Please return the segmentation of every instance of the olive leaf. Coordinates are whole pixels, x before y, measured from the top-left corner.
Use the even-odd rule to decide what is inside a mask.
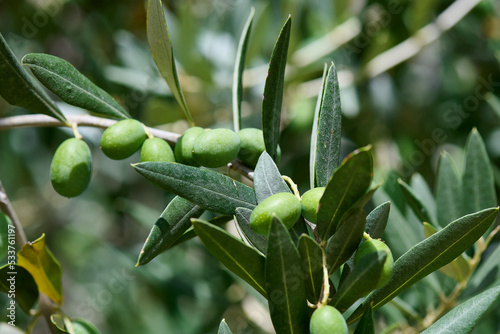
[[[335,232],[342,217],[367,191],[371,184],[373,173],[373,162],[369,147],[364,147],[354,152],[345,158],[341,165],[337,168],[330,179],[320,200],[317,218],[317,226],[319,237],[324,243]]]
[[[417,244],[408,251],[398,258],[394,265],[394,272],[392,277],[386,285],[370,294],[355,312],[351,316],[347,321],[354,322],[359,318],[369,304],[373,302],[373,308],[377,309],[409,287],[431,273],[449,263],[474,244],[490,226],[494,221],[498,213],[498,208],[489,208],[476,213],[464,216],[452,222],[435,234]]]
[[[46,295],[58,305],[61,305],[63,300],[63,295],[61,278],[62,274],[61,266],[45,244],[45,233],[39,238],[32,242],[26,243],[18,253],[18,265],[26,269],[32,276],[38,287],[38,290]]]
[[[237,239],[224,230],[205,221],[198,219],[193,219],[192,221],[195,232],[200,238],[207,249],[214,256],[232,272],[247,282],[262,295],[266,297],[265,280],[265,258],[254,249],[248,246],[241,241]]]
[[[268,297],[270,313],[272,322],[277,333],[282,333],[299,334],[308,332],[308,311],[306,297],[306,292],[303,279],[300,256],[284,224],[278,218],[273,217],[269,233],[265,267],[266,287]]]
[[[173,95],[179,104],[185,115],[190,125],[194,127],[194,122],[188,109],[179,81],[171,42],[164,15],[162,1],[160,0],[148,0],[147,15],[147,38],[153,58],[161,74],[166,81]]]
[[[315,166],[314,170],[317,186],[326,186],[334,171],[339,166],[341,134],[341,111],[340,92],[336,68],[332,62],[326,77],[318,119],[316,144],[314,148],[315,152]]]
[[[167,206],[152,228],[140,253],[136,266],[145,264],[149,262],[158,255],[164,251],[172,247],[177,239],[181,237],[185,231],[191,227],[191,218],[199,218],[205,210],[193,203],[177,195]]]
[[[257,200],[258,203],[262,202],[263,200],[272,195],[283,192],[291,192],[278,169],[278,168],[269,154],[264,151],[259,158],[254,173],[254,187]]]
[[[81,73],[71,64],[65,60],[58,57],[46,54],[35,53],[31,53],[24,56],[22,60],[23,64],[28,65],[33,73],[41,83],[66,103],[88,110],[96,114],[103,116],[122,119],[130,118],[129,113],[106,92],[97,86]]]
[[[318,133],[318,127],[319,115],[320,111],[326,84],[327,63],[325,63],[323,72],[322,77],[322,85],[319,93],[317,99],[314,114],[311,136],[309,166],[310,189],[316,188],[316,149]]]
[[[348,260],[355,251],[362,240],[366,222],[366,215],[363,209],[356,209],[349,212],[340,224],[337,231],[328,241],[325,252],[330,275],[338,269],[339,269],[344,262]]]
[[[443,151],[440,156],[437,172],[436,187],[435,192],[438,222],[441,226],[445,226],[450,222],[455,220],[462,216],[463,206],[462,181],[454,162],[451,156],[447,152]]]
[[[215,171],[176,163],[162,162],[144,162],[132,165],[136,170],[149,181],[161,188],[184,198],[196,204],[206,210],[227,215],[233,215],[238,207],[244,207],[252,210],[256,205],[256,199],[254,190],[247,186]]]
[[[71,324],[73,328],[75,334],[100,334],[100,331],[92,324],[86,320],[77,318],[78,319],[71,319]]]
[[[232,333],[229,327],[225,321],[225,319],[223,319],[220,323],[217,334],[232,334]]]
[[[250,31],[252,26],[255,9],[252,7],[248,18],[243,29],[239,42],[236,57],[233,78],[232,95],[233,115],[234,131],[237,132],[241,129],[241,109],[242,93],[243,89],[242,84],[242,80],[244,68],[246,52],[249,39],[250,35]]]
[[[268,75],[265,82],[264,95],[262,105],[262,126],[266,150],[275,162],[276,161],[280,130],[281,110],[283,94],[284,79],[288,48],[290,36],[291,24],[291,16],[289,16],[282,28],[279,36],[274,47],[269,66]]]
[[[15,264],[6,264],[0,268],[0,292],[8,294],[15,293],[15,301],[22,309],[26,314],[30,314],[30,311],[38,299],[39,295],[38,287],[32,275],[24,268]],[[17,287],[22,287],[12,291],[11,286],[12,282]]]
[[[0,94],[9,104],[22,107],[37,113],[41,113],[55,118],[68,125],[66,118],[48,95],[36,81],[27,72],[21,65],[0,32]]]
[[[389,202],[384,202],[375,208],[367,215],[366,220],[366,226],[365,230],[371,237],[376,239],[381,238],[384,232],[388,222],[391,203]]]
[[[422,334],[447,333],[464,334],[471,333],[484,315],[500,297],[500,285],[487,290],[476,296],[471,298],[457,306],[450,311],[428,328],[422,332]]]
[[[267,238],[257,233],[251,229],[250,224],[250,218],[252,210],[245,208],[237,208],[235,213],[236,223],[240,233],[245,240],[251,245],[262,253],[266,255],[267,247]]]
[[[305,283],[307,298],[311,303],[316,304],[320,299],[323,282],[323,251],[314,239],[305,234],[300,236],[298,244],[298,249],[301,259],[301,265],[305,274]]]
[[[467,140],[465,151],[465,166],[462,179],[463,191],[463,201],[464,213],[473,213],[496,205],[496,198],[495,185],[493,173],[484,143],[478,131],[474,128],[471,132]]]
[[[364,297],[376,288],[383,272],[384,262],[388,254],[383,251],[378,251],[362,257],[339,287],[337,293],[334,295],[330,304],[342,312],[346,310],[355,302],[360,298]]]

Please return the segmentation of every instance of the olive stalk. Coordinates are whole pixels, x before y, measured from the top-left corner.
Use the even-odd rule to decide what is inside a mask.
[[[283,180],[285,180],[289,185],[290,186],[293,193],[300,201],[301,198],[297,185],[295,184],[291,178],[285,175],[282,175]]]

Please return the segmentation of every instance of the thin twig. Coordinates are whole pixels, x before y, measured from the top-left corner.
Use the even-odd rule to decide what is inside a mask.
[[[17,216],[14,210],[5,190],[3,187],[1,180],[0,181],[0,210],[6,214],[10,219],[15,229],[16,233],[15,232],[16,241],[20,248],[28,242],[27,238],[20,221]]]
[[[9,129],[25,127],[56,127],[65,126],[64,123],[50,116],[35,114],[37,115],[25,115],[0,118],[0,131]],[[116,123],[116,120],[107,119],[84,114],[79,115],[70,115],[66,117],[69,123],[72,124],[76,123],[79,126],[87,126],[101,128],[105,129]],[[164,139],[171,143],[175,143],[180,136],[179,134],[148,127],[149,132],[156,137]]]

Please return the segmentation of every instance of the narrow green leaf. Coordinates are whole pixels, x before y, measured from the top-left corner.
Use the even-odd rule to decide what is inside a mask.
[[[382,274],[384,264],[387,254],[381,250],[367,255],[361,258],[359,262],[354,267],[333,297],[330,305],[336,307],[339,311],[343,312],[349,308],[354,302],[368,294],[376,288]]]
[[[333,62],[328,71],[326,82],[322,96],[322,100],[319,115],[317,132],[315,161],[315,168],[316,182],[317,186],[326,186],[333,173],[339,164],[341,135],[341,112],[340,91],[338,81],[336,68]]]
[[[367,297],[361,306],[354,312],[348,321],[353,322],[360,317],[366,306],[373,302],[373,308],[377,309],[406,289],[429,274],[449,263],[474,244],[490,226],[494,221],[498,213],[498,208],[486,209],[474,214],[467,215],[451,223],[441,230],[430,237],[420,242],[400,257],[394,264],[394,273],[390,281],[383,287]]]
[[[216,334],[232,334],[232,333],[229,327],[225,321],[225,319],[223,319],[220,324],[219,326],[218,333]]]
[[[204,210],[195,204],[177,195],[167,206],[152,228],[139,255],[138,261],[136,266],[145,264],[149,262],[159,254],[172,247],[176,240],[180,238],[186,230],[192,226],[191,222],[191,218],[199,218]]]
[[[342,264],[346,262],[356,250],[362,239],[364,231],[365,231],[366,215],[363,209],[357,209],[346,214],[346,218],[341,222],[337,231],[328,241],[326,249],[327,264],[328,266],[330,275],[340,268]]]
[[[268,75],[266,79],[262,107],[262,124],[264,139],[266,150],[275,162],[277,157],[277,148],[279,140],[281,114],[281,110],[283,94],[284,78],[291,27],[291,15],[284,24],[277,40],[272,54],[269,66]]]
[[[252,26],[255,9],[252,7],[248,18],[243,29],[239,42],[236,56],[235,65],[233,76],[232,98],[233,110],[233,115],[234,131],[238,132],[241,128],[241,112],[242,90],[243,92],[242,81],[247,47],[250,35],[250,31]]]
[[[469,263],[467,255],[464,252],[452,261],[439,269],[440,271],[449,277],[459,282],[463,281],[464,279],[468,278],[471,272],[471,266]],[[424,223],[424,231],[427,238],[438,232],[435,227],[428,223]]]
[[[307,235],[303,235],[299,238],[298,249],[301,259],[301,264],[305,274],[304,284],[305,282],[307,300],[315,305],[319,301],[323,282],[323,251],[314,239]]]
[[[373,171],[373,161],[369,146],[355,151],[344,159],[341,165],[336,169],[327,185],[324,193],[320,201],[317,218],[317,226],[319,237],[324,243],[337,230],[337,226],[345,212],[364,195],[370,186],[372,181]]]
[[[462,181],[463,187],[463,204],[465,213],[473,213],[496,205],[496,196],[494,178],[493,173],[484,143],[480,135],[474,127],[468,138],[465,151],[465,167]]]
[[[257,233],[251,229],[250,224],[250,217],[252,210],[245,208],[237,208],[235,214],[236,222],[240,232],[240,234],[243,234],[244,239],[251,245],[265,255],[267,251],[267,238]]]
[[[39,291],[46,295],[58,305],[62,304],[63,298],[62,285],[61,281],[62,271],[59,263],[45,244],[45,233],[42,236],[33,242],[30,242],[24,245],[18,253],[18,265],[25,268],[33,277],[38,287]]]
[[[109,117],[122,119],[131,117],[127,111],[119,104],[106,92],[97,86],[81,73],[71,64],[65,60],[52,55],[36,53],[31,53],[24,56],[22,60],[23,64],[28,65],[33,73],[41,83],[66,103],[88,110],[98,115]]]
[[[373,311],[371,306],[366,309],[357,326],[354,332],[354,334],[375,334],[375,329],[373,317]]]
[[[327,65],[325,62],[322,78],[322,84],[317,100],[315,108],[313,123],[311,134],[310,156],[309,165],[310,189],[317,187],[316,180],[316,152],[318,132],[318,127],[319,115],[320,111],[326,84]]]
[[[164,15],[162,1],[160,0],[148,0],[147,17],[147,38],[153,58],[161,74],[166,81],[173,95],[179,104],[191,126],[195,126],[193,120],[187,106],[179,81],[171,42]]]
[[[384,232],[388,222],[391,203],[389,202],[384,202],[371,211],[366,218],[366,231],[371,237],[376,239],[381,238]]]
[[[237,239],[224,230],[205,221],[198,219],[193,219],[192,221],[195,232],[200,238],[209,252],[214,256],[225,266],[232,272],[248,283],[262,295],[266,297],[265,282],[265,258],[254,249],[248,246],[241,241]]]
[[[476,296],[462,303],[450,311],[428,328],[422,332],[426,334],[443,333],[466,334],[471,333],[484,315],[500,297],[500,285],[487,290]]]
[[[100,334],[100,331],[92,324],[86,320],[84,319],[72,319],[72,324],[74,332],[74,334]]]
[[[254,190],[247,186],[215,171],[185,165],[176,163],[158,162],[145,162],[132,165],[136,170],[149,181],[161,188],[184,198],[196,204],[202,208],[210,211],[227,215],[233,215],[237,207],[244,207],[252,210],[256,205],[256,199]]]
[[[400,179],[399,178],[398,183],[401,187],[403,193],[409,205],[412,209],[416,216],[423,222],[428,222],[434,225],[436,224],[431,215],[429,209],[425,206],[420,198],[407,183]]]
[[[4,214],[0,211],[0,260],[3,260],[8,255],[8,251],[11,250],[15,253],[15,231],[13,226],[10,222],[10,219]],[[9,244],[13,248],[9,249]],[[11,236],[9,239],[9,233]]]
[[[0,94],[9,104],[23,107],[36,113],[40,113],[54,117],[66,124],[68,124],[65,117],[48,95],[36,81],[24,70],[0,32],[0,79]]]
[[[438,165],[435,195],[436,199],[438,223],[442,226],[446,226],[450,222],[455,220],[462,216],[463,211],[462,186],[462,182],[459,173],[451,156],[447,152],[443,151],[441,154]]]
[[[278,168],[271,157],[267,152],[263,152],[259,158],[254,173],[254,188],[258,204],[271,195],[283,192],[291,192],[278,169]]]
[[[30,314],[30,311],[38,299],[39,293],[37,285],[31,274],[26,269],[15,264],[6,264],[0,268],[0,292],[6,293],[10,300],[14,300],[26,314]],[[9,303],[8,307],[10,307]]]
[[[300,256],[285,226],[275,217],[272,222],[269,234],[266,261],[266,284],[268,295],[270,313],[272,322],[277,333],[284,334],[290,333],[297,334],[308,333],[309,327],[307,302],[302,269],[300,265],[301,261]]]

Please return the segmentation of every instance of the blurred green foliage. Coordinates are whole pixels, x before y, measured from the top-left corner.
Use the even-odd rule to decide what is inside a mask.
[[[484,0],[436,41],[419,49],[415,56],[373,78],[367,70],[375,57],[413,36],[442,13],[453,1],[412,1],[406,0],[370,1],[285,0],[268,2],[235,0],[189,1],[165,1],[167,20],[186,100],[196,124],[205,127],[230,127],[232,70],[240,32],[252,5],[257,9],[251,34],[244,77],[243,127],[259,127],[263,88],[269,59],[279,29],[290,13],[293,19],[283,109],[281,172],[297,181],[301,192],[307,190],[310,130],[324,62],[334,61],[339,71],[343,110],[343,150],[346,154],[354,148],[374,144],[376,179],[388,178],[390,186],[394,168],[405,181],[415,172],[420,172],[432,187],[439,153],[444,146],[460,164],[465,138],[474,126],[484,138],[500,184],[500,7],[496,0]],[[68,130],[52,128],[27,128],[0,132],[0,178],[13,201],[31,241],[46,232],[48,245],[62,264],[66,314],[88,318],[104,332],[123,333],[213,333],[224,316],[234,333],[265,333],[271,331],[266,309],[259,304],[258,297],[249,292],[205,250],[197,238],[175,248],[143,267],[135,268],[134,264],[149,230],[171,197],[149,184],[129,167],[128,163],[138,161],[138,155],[120,162],[108,160],[99,149],[101,130],[81,128],[81,132],[93,151],[95,170],[89,189],[78,199],[65,200],[54,192],[49,183],[50,158],[57,147],[69,134]],[[95,83],[118,99],[132,115],[147,124],[180,133],[188,127],[181,111],[157,72],[146,42],[145,1],[45,0],[12,1],[0,0],[0,29],[19,59],[28,52],[45,52],[68,60]],[[0,99],[0,117],[27,113],[23,109],[11,107]],[[61,104],[65,113],[81,112]],[[8,300],[2,294],[0,304]]]

